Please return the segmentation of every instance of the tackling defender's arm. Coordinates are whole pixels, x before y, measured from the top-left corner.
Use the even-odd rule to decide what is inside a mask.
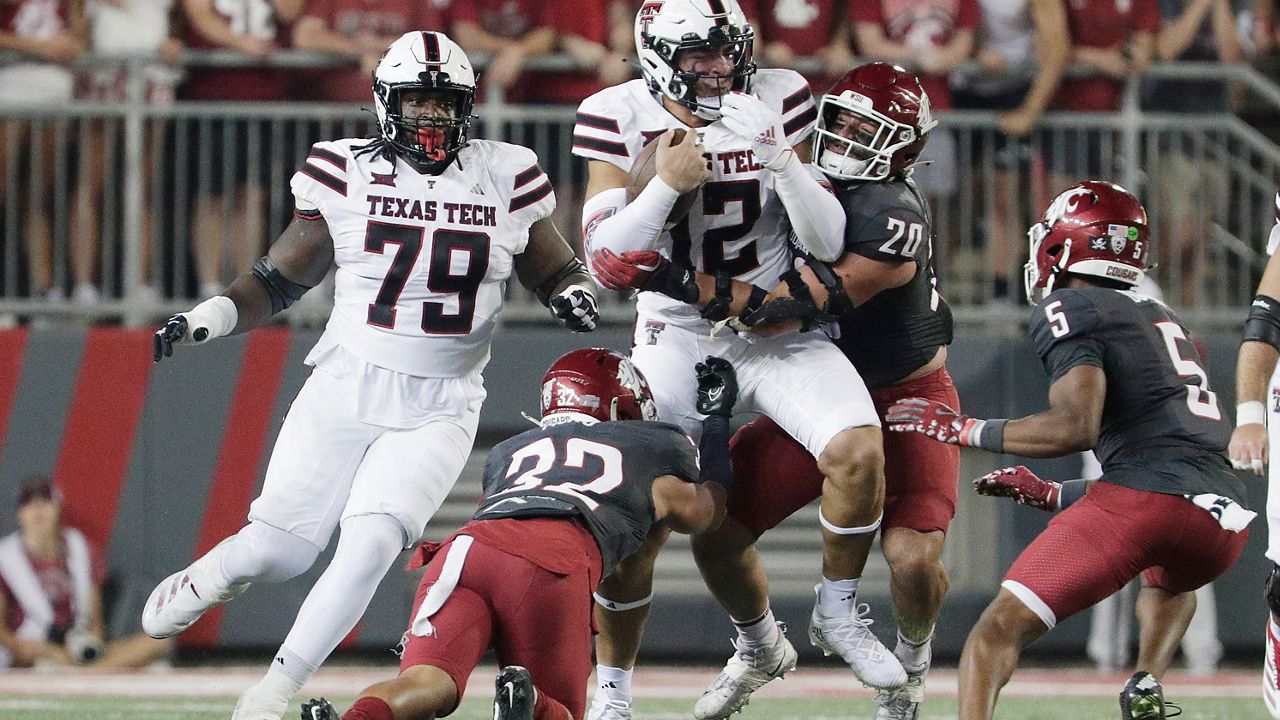
[[[543,304],[551,309],[553,314],[562,325],[574,332],[588,332],[595,328],[598,318],[598,310],[592,282],[583,263],[575,255],[550,218],[544,218],[533,223],[525,251],[515,258],[515,271],[523,286],[534,293]]]

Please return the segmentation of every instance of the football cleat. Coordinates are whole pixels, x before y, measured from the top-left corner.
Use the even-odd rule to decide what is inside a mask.
[[[786,624],[778,622],[778,638],[770,647],[751,647],[736,638],[732,641],[736,652],[694,706],[694,717],[698,720],[718,720],[728,717],[748,704],[750,696],[753,692],[772,680],[781,678],[796,667],[798,653],[785,636]]]
[[[301,711],[301,720],[340,720],[340,717],[333,705],[328,701],[322,698],[311,700],[302,704]]]
[[[595,698],[587,715],[587,720],[633,720],[631,704],[624,701]]]
[[[1280,673],[1277,669],[1277,664],[1280,659],[1280,630],[1274,620],[1269,617],[1266,626],[1263,690],[1264,703],[1272,718],[1280,720]]]
[[[232,538],[227,538],[186,568],[166,578],[152,591],[143,610],[142,626],[147,635],[157,639],[168,638],[189,628],[210,608],[235,598],[249,587],[249,583],[229,584],[221,570],[221,561],[229,549]]]
[[[1119,696],[1121,720],[1158,720],[1175,717],[1181,714],[1181,709],[1164,699],[1162,686],[1159,680],[1146,671],[1139,671],[1132,676]]]
[[[858,679],[866,685],[879,690],[892,690],[904,686],[909,678],[900,661],[879,640],[869,629],[873,622],[868,616],[870,611],[869,605],[864,603],[857,606],[853,614],[843,618],[829,618],[822,615],[816,602],[809,624],[809,637],[812,645],[823,651],[825,655],[839,655],[850,667]]]
[[[878,709],[874,720],[918,720],[921,704],[924,698],[924,679],[929,667],[926,663],[920,670],[907,672],[908,680],[901,688],[890,690],[882,690],[877,693],[875,699]]]
[[[502,668],[495,681],[495,697],[493,709],[493,720],[533,720],[536,695],[530,672],[524,666],[513,665]]]

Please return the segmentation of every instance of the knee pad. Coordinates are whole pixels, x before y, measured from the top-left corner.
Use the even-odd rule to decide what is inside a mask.
[[[340,566],[350,572],[360,574],[360,568],[369,568],[368,574],[375,584],[380,580],[386,569],[405,546],[405,532],[401,523],[391,515],[377,513],[349,517],[342,522],[338,545],[330,567]]]
[[[1273,564],[1265,584],[1264,589],[1264,595],[1273,618],[1280,618],[1280,565]]]
[[[297,536],[261,522],[254,521],[240,530],[223,560],[223,572],[235,582],[281,582],[300,575],[310,568],[318,556],[321,549]]]

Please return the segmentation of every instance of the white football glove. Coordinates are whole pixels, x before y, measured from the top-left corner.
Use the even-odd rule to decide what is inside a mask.
[[[770,170],[780,170],[785,163],[786,153],[792,150],[787,140],[781,116],[758,98],[743,93],[733,92],[722,98],[721,120],[726,128],[751,144],[752,151],[757,161]]]

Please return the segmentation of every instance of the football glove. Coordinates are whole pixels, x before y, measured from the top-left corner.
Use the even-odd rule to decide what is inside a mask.
[[[706,415],[716,415],[727,418],[732,415],[732,411],[737,399],[738,389],[734,368],[730,362],[722,358],[708,355],[704,362],[696,363],[695,370],[698,385],[696,407],[699,413]]]
[[[584,333],[594,330],[599,319],[599,313],[596,299],[591,290],[581,285],[572,285],[549,299],[549,307],[559,323],[574,333]]]
[[[618,255],[607,249],[601,249],[593,254],[592,263],[595,275],[603,287],[614,290],[632,289],[656,292],[686,303],[697,303],[699,294],[696,277],[691,270],[677,266],[655,251],[629,251]]]
[[[333,705],[328,701],[322,698],[311,700],[302,704],[301,713],[301,720],[340,720],[340,717]]]
[[[792,150],[787,140],[781,116],[758,98],[741,92],[727,94],[722,100],[721,111],[721,121],[726,128],[749,143],[756,160],[770,170],[780,169],[783,165],[777,161],[786,159],[785,153]]]
[[[973,481],[974,489],[978,494],[993,497],[1008,497],[1023,505],[1051,512],[1059,510],[1062,487],[1061,483],[1041,479],[1023,465],[1001,469],[987,474]]]
[[[937,401],[917,397],[900,399],[890,406],[884,418],[891,432],[917,432],[944,443],[965,446],[978,446],[979,437],[985,422],[968,417]]]

